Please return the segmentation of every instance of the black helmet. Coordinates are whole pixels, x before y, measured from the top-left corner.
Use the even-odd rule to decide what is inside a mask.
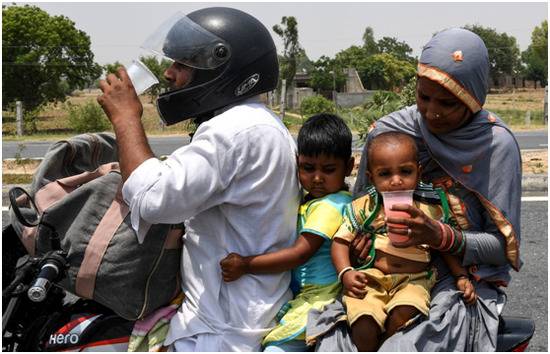
[[[189,118],[209,116],[216,110],[249,97],[275,89],[277,84],[279,71],[276,48],[269,32],[258,20],[244,12],[231,8],[215,7],[194,11],[186,16],[180,13],[172,17],[144,43],[143,47],[183,64],[195,68],[193,79],[186,87],[161,94],[156,101],[160,116],[168,126]]]

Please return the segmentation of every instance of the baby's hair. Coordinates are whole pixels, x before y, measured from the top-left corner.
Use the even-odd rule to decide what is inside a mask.
[[[418,160],[418,149],[416,143],[414,139],[411,135],[405,133],[392,131],[390,132],[385,132],[375,136],[368,141],[367,148],[367,165],[370,166],[372,165],[371,161],[372,153],[379,145],[383,144],[394,145],[409,144],[413,151],[414,160]]]
[[[298,148],[298,154],[305,156],[316,156],[323,154],[342,159],[347,162],[351,156],[352,134],[345,122],[339,117],[335,115],[326,113],[322,113],[310,117],[303,125],[300,130],[297,138]]]

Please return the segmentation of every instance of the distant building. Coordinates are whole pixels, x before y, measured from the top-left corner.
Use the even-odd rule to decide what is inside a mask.
[[[515,75],[504,74],[492,80],[489,80],[489,89],[501,89],[524,88],[532,88],[534,89],[543,87],[539,81],[529,80],[522,75],[517,74]]]

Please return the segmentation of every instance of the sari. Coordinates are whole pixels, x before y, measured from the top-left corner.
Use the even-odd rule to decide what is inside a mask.
[[[436,135],[430,132],[416,105],[411,106],[390,114],[376,121],[367,139],[388,131],[399,131],[413,136],[419,149],[419,161],[423,168],[423,181],[444,189],[466,241],[462,264],[470,270],[478,297],[476,305],[466,306],[445,263],[436,255],[434,262],[438,272],[437,282],[433,289],[430,311],[427,317],[419,315],[405,328],[386,340],[378,350],[386,351],[495,351],[499,317],[505,302],[505,294],[499,287],[509,283],[511,269],[519,271],[522,263],[519,255],[521,190],[521,158],[518,144],[509,128],[495,114],[483,109],[488,85],[489,61],[486,47],[481,39],[471,31],[455,28],[437,33],[423,49],[418,66],[418,76],[427,78],[437,83],[453,94],[467,106],[473,114],[469,122],[451,132]],[[326,313],[310,313],[309,336],[316,339],[318,350],[337,350],[350,346],[341,342],[350,336],[343,335],[342,321],[333,327],[327,326],[329,316],[341,317],[343,308],[335,302]],[[354,190],[354,196],[359,196],[366,187],[367,154],[364,149]]]

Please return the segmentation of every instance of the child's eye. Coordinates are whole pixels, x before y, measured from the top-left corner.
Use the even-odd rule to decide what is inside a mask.
[[[315,170],[313,166],[309,165],[303,165],[299,167],[304,171],[309,172],[313,172]]]
[[[389,174],[389,172],[387,171],[380,171],[379,173],[378,171],[378,176],[383,177],[388,176]]]
[[[324,167],[323,172],[327,174],[331,174],[331,173],[335,172],[336,169],[334,168],[325,168]]]
[[[413,171],[411,170],[413,169],[405,168],[401,170],[402,174],[407,175],[413,174],[412,173]]]

